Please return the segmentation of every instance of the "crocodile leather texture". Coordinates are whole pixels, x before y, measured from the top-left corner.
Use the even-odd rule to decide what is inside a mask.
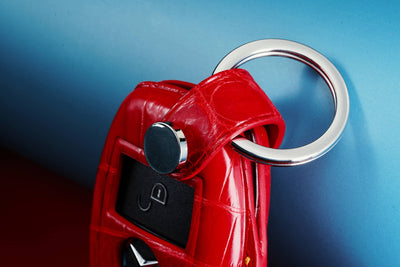
[[[144,241],[152,250],[160,266],[267,266],[267,228],[270,188],[270,166],[256,164],[235,152],[229,142],[238,135],[245,136],[262,145],[277,148],[282,141],[284,130],[284,123],[279,113],[260,87],[255,82],[246,70],[234,69],[221,72],[210,77],[197,85],[179,81],[147,82],[140,83],[132,93],[127,96],[116,115],[109,132],[100,162],[97,175],[93,203],[90,243],[90,261],[92,267],[103,266],[122,266],[122,249],[127,240],[134,238]],[[194,197],[192,215],[188,240],[184,248],[172,244],[164,239],[133,224],[116,212],[115,208],[121,176],[122,154],[148,166],[143,150],[144,135],[149,126],[158,121],[170,123],[184,132],[188,146],[188,159],[173,172],[169,176],[194,188]]]

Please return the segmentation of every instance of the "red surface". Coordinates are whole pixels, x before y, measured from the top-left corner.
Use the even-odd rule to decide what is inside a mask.
[[[0,258],[1,266],[71,266],[78,267],[89,266],[89,227],[92,191],[74,183],[26,159],[4,149],[0,149],[0,211],[1,215],[0,224]]]
[[[121,248],[126,240],[133,237],[142,239],[151,247],[161,266],[245,266],[245,257],[251,258],[248,266],[266,266],[267,258],[267,240],[266,231],[269,205],[270,183],[270,167],[265,165],[259,165],[257,170],[260,175],[260,208],[256,219],[255,215],[253,189],[253,172],[250,161],[244,158],[234,151],[229,143],[231,139],[247,130],[252,129],[257,143],[278,147],[283,137],[284,125],[281,117],[271,102],[246,71],[236,69],[219,73],[195,86],[191,84],[177,81],[141,83],[123,102],[112,124],[103,152],[96,180],[91,227],[91,266],[121,266]],[[177,247],[135,226],[115,212],[115,206],[120,178],[121,154],[127,155],[147,165],[142,148],[144,133],[153,122],[169,120],[174,127],[182,129],[187,139],[189,155],[187,162],[171,175],[196,189],[190,236],[185,249]]]

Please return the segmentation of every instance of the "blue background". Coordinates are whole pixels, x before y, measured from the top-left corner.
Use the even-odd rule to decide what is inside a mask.
[[[93,187],[98,162],[109,127],[120,104],[137,83],[146,80],[178,79],[197,83],[209,76],[221,58],[235,47],[254,40],[269,38],[279,38],[297,41],[312,47],[323,54],[335,64],[347,83],[351,103],[349,120],[342,139],[334,149],[321,159],[303,166],[287,168],[273,168],[271,205],[269,229],[269,259],[271,265],[328,266],[400,266],[400,178],[396,170],[400,154],[399,148],[400,26],[400,5],[395,1],[200,1],[196,2],[184,1],[76,1],[20,1],[2,0],[0,6],[0,145],[18,152],[88,187]],[[315,139],[326,130],[332,118],[333,107],[329,91],[323,81],[314,71],[298,62],[282,58],[266,58],[246,63],[243,67],[249,71],[278,107],[287,123],[287,131],[283,147],[293,147],[305,144]]]

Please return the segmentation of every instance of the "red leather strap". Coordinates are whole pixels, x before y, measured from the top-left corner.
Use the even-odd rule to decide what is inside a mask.
[[[119,137],[139,147],[143,147],[144,134],[150,125],[158,121],[171,121],[173,126],[182,129],[188,142],[188,158],[186,162],[170,175],[178,179],[188,179],[199,173],[219,149],[228,143],[236,136],[254,127],[265,125],[268,131],[270,147],[278,147],[283,139],[284,129],[284,121],[270,100],[245,69],[232,69],[215,74],[197,85],[178,81],[148,82],[140,83],[136,88],[123,102],[114,120],[110,130],[108,140],[113,142]],[[106,145],[103,153],[101,162],[109,162],[112,146]]]
[[[172,122],[173,126],[182,130],[186,137],[188,145],[188,159],[172,176],[179,179],[186,179],[195,175],[204,168],[207,163],[219,149],[228,143],[235,137],[247,130],[263,125],[268,126],[269,140],[271,147],[278,147],[283,139],[284,127],[283,119],[270,100],[263,91],[256,83],[247,71],[240,69],[232,69],[215,74],[194,87],[175,104],[173,108],[167,113],[163,120]]]

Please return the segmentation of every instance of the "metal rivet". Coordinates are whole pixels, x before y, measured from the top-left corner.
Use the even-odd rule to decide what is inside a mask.
[[[173,172],[178,166],[180,164],[186,161],[188,153],[186,138],[180,129],[174,129],[169,123],[161,122],[156,122],[147,129],[144,139],[144,144],[143,146],[145,155],[150,167],[160,174],[167,174]]]

